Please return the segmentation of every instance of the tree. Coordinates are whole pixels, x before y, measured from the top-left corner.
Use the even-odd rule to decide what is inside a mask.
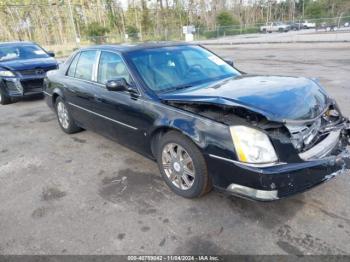
[[[129,36],[132,40],[138,40],[138,35],[139,31],[137,27],[130,25],[128,27],[127,25],[126,31]]]
[[[219,13],[216,18],[216,21],[219,26],[228,26],[239,25],[239,21],[235,18],[232,15],[232,14],[226,11],[223,11]]]
[[[309,18],[321,18],[327,16],[326,11],[326,10],[321,2],[310,2],[305,9],[305,16]]]
[[[93,22],[89,24],[88,25],[85,31],[85,32],[87,36],[91,37],[91,40],[96,43],[100,43],[104,41],[104,37],[109,31],[109,29],[101,25],[97,22]]]

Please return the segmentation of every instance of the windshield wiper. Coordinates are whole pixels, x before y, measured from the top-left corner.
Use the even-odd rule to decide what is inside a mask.
[[[183,84],[185,85],[181,85],[174,87],[174,90],[179,90],[189,88],[193,86],[194,85],[187,84]]]
[[[185,84],[181,85],[169,88],[162,91],[160,92],[163,93],[170,92],[184,89],[189,88],[194,86],[189,84],[188,84]]]

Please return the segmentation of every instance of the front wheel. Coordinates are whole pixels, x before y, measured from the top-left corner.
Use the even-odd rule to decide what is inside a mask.
[[[172,131],[165,134],[158,143],[157,158],[158,166],[165,181],[172,191],[183,197],[190,198],[194,198],[199,197],[210,191],[212,187],[205,160],[202,154],[195,144],[188,138],[175,131]]]
[[[9,98],[1,88],[0,89],[0,104],[2,105],[6,105],[11,103],[12,102],[10,96]]]
[[[56,112],[59,124],[61,128],[64,132],[68,134],[72,134],[81,131],[81,128],[76,125],[73,118],[72,118],[67,106],[63,99],[60,97],[58,97],[55,104]]]

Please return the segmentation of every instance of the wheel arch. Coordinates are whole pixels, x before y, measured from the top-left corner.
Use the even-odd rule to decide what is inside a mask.
[[[63,93],[61,89],[57,88],[55,88],[52,93],[52,103],[54,107],[56,102],[56,101],[59,96],[62,97],[63,97]]]
[[[154,129],[152,131],[150,134],[150,144],[152,156],[156,158],[156,154],[157,144],[158,142],[161,138],[165,134],[172,131],[177,132],[191,140],[199,149],[201,151],[203,151],[203,141],[204,139],[199,137],[204,137],[189,133],[188,131],[176,126],[164,125],[160,125],[162,126],[158,126]]]

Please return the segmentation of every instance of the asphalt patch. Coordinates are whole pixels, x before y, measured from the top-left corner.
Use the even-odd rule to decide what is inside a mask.
[[[48,188],[44,188],[41,195],[41,199],[44,201],[48,201],[61,199],[62,198],[66,196],[66,192],[60,190],[59,188],[55,187],[46,187]]]

